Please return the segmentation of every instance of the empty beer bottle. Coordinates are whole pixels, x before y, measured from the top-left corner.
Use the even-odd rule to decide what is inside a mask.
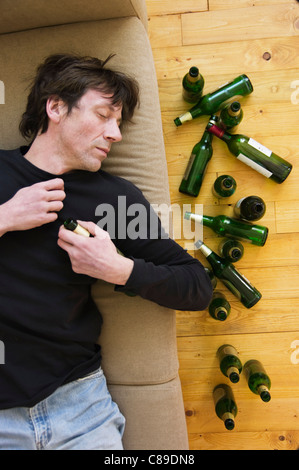
[[[258,196],[248,196],[238,200],[234,207],[234,212],[236,216],[242,219],[250,221],[256,221],[262,218],[266,211],[266,205],[262,198]]]
[[[234,128],[242,121],[243,117],[243,111],[239,102],[235,101],[230,104],[226,105],[220,112],[219,127],[221,127],[225,129],[230,130]]]
[[[219,175],[221,176],[217,177],[215,181],[212,189],[213,193],[216,197],[218,197],[222,198],[231,196],[235,192],[237,185],[235,180],[232,176],[228,175]]]
[[[250,390],[254,393],[260,395],[261,399],[265,402],[269,402],[271,400],[271,396],[269,391],[271,387],[271,381],[264,368],[260,361],[254,360],[250,360],[245,363],[244,367],[244,371]]]
[[[195,244],[195,248],[200,250],[202,254],[206,257],[210,264],[216,277],[221,280],[226,287],[237,297],[246,308],[250,308],[256,304],[262,297],[261,293],[254,287],[250,283],[235,267],[233,264],[219,256],[209,248],[199,239]]]
[[[240,374],[242,370],[242,364],[238,356],[238,352],[233,346],[228,344],[224,344],[218,349],[217,354],[221,371],[225,376],[229,378],[232,383],[237,383],[240,379]]]
[[[196,118],[203,115],[211,115],[217,112],[221,107],[226,105],[229,101],[233,101],[237,97],[248,95],[253,91],[253,87],[248,77],[244,73],[233,80],[233,81],[224,85],[215,91],[211,93],[204,95],[195,106],[192,107],[189,111],[174,119],[176,126],[180,126],[185,122]]]
[[[225,239],[220,243],[219,247],[219,251],[221,256],[227,260],[234,263],[235,262],[239,261],[242,257],[244,252],[244,248],[242,244],[237,240],[229,239]]]
[[[265,244],[268,234],[268,228],[260,225],[252,224],[223,215],[219,215],[214,217],[210,216],[195,214],[189,212],[185,212],[185,219],[194,221],[212,229],[216,233],[222,236],[247,241],[255,245],[262,246]]]
[[[64,221],[64,227],[68,230],[72,231],[80,235],[87,237],[92,237],[92,236],[87,229],[83,228],[76,220],[72,218],[69,218]]]
[[[213,393],[214,402],[216,415],[222,420],[224,421],[224,424],[227,430],[233,430],[235,426],[235,422],[234,418],[236,417],[238,411],[233,392],[230,386],[223,384],[219,384],[214,388]]]
[[[182,84],[183,89],[182,91],[183,99],[190,103],[194,103],[198,102],[202,95],[204,84],[204,78],[200,73],[197,67],[194,66],[190,68],[188,73],[183,77]]]
[[[253,139],[241,134],[231,134],[218,126],[211,119],[207,126],[208,131],[215,135],[226,143],[229,150],[239,160],[263,175],[278,183],[282,183],[288,176],[292,169],[292,165],[288,162],[277,155],[270,150]]]
[[[213,152],[211,134],[205,130],[200,141],[194,146],[184,175],[179,188],[179,192],[187,194],[191,196],[198,196],[203,180],[207,167],[208,163],[212,156]]]
[[[214,291],[212,297],[212,299],[210,303],[208,308],[210,316],[215,319],[221,321],[225,321],[229,315],[231,310],[231,307],[225,296],[225,295],[218,291]]]

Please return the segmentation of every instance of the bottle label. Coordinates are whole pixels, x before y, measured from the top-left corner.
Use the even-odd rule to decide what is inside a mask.
[[[230,345],[225,346],[222,350],[222,353],[225,355],[236,355],[236,351],[234,347]]]
[[[272,152],[272,151],[258,142],[251,138],[250,138],[248,142],[248,146],[249,145],[260,151],[260,152],[269,157],[271,156]]]
[[[249,158],[241,153],[237,156],[237,159],[241,161],[261,174],[266,177],[269,178],[271,177],[273,173],[268,170],[257,163],[253,161]]]
[[[235,207],[236,208],[240,208],[241,204],[245,198],[246,197],[244,197],[240,199],[236,202]]]
[[[214,391],[214,401],[216,405],[220,399],[224,397],[225,397],[225,389],[221,387],[219,387],[215,390]]]
[[[189,177],[190,172],[195,158],[196,156],[196,154],[192,153],[189,159],[189,161],[183,177],[183,180],[187,180]]]

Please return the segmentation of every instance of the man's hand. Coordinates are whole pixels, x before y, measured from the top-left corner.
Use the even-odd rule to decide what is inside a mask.
[[[9,231],[26,230],[34,228],[55,221],[58,217],[57,213],[63,208],[63,201],[65,197],[64,186],[64,181],[60,178],[56,178],[47,181],[38,183],[21,189],[8,201],[0,206],[0,236]]]
[[[115,284],[120,285],[125,285],[132,271],[134,263],[131,259],[126,258],[119,254],[108,233],[100,228],[95,224],[91,222],[85,222],[79,221],[77,222],[89,231],[93,237],[87,238],[66,229],[62,226],[59,231],[58,238],[58,245],[68,253],[72,266],[73,271],[77,273],[83,274]]]

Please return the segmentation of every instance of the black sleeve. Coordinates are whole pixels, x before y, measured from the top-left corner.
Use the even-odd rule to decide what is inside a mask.
[[[136,204],[136,201],[147,209],[147,227],[145,236],[144,231],[134,239],[128,236],[124,239],[119,239],[114,242],[124,255],[131,258],[134,262],[134,268],[125,286],[116,286],[116,290],[138,295],[163,306],[177,310],[203,310],[207,308],[212,296],[212,287],[210,279],[201,263],[190,255],[177,243],[166,235],[161,226],[160,220],[151,207],[137,187],[127,199],[127,204]],[[158,232],[150,230],[150,224],[156,219]],[[127,227],[132,219],[126,215]]]

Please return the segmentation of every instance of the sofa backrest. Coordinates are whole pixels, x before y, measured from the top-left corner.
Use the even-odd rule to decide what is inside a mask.
[[[147,14],[144,0],[90,0],[86,2],[79,0],[0,0],[0,34],[27,30],[46,26],[59,25],[86,21],[135,16],[141,19],[146,29],[147,26]]]

